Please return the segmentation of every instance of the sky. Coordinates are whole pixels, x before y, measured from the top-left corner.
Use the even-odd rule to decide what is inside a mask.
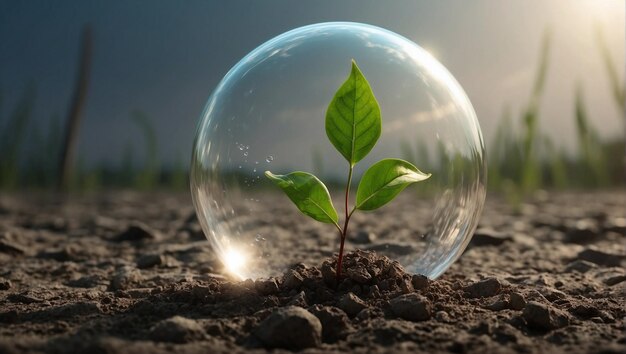
[[[559,145],[573,152],[576,146],[576,130],[574,120],[574,101],[576,86],[582,87],[591,122],[603,138],[624,136],[624,122],[612,98],[609,83],[595,39],[598,28],[602,30],[620,75],[624,77],[625,47],[625,12],[623,0],[490,0],[392,1],[290,1],[286,0],[250,1],[22,1],[0,0],[0,128],[28,85],[36,86],[36,100],[33,125],[45,131],[53,117],[66,117],[75,79],[81,28],[90,23],[94,32],[94,55],[87,101],[80,133],[79,157],[89,163],[118,163],[126,146],[132,146],[140,157],[144,145],[139,128],[129,119],[133,110],[145,112],[154,121],[159,145],[159,154],[165,164],[189,160],[197,121],[211,92],[230,68],[253,49],[277,35],[300,26],[327,21],[350,21],[366,23],[385,28],[408,38],[426,49],[452,73],[470,98],[478,117],[488,147],[504,109],[508,107],[516,120],[529,98],[543,34],[549,30],[552,42],[546,89],[540,108],[540,128]]]

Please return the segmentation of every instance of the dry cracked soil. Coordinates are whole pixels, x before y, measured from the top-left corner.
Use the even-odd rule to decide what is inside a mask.
[[[489,196],[479,226],[467,251],[443,276],[435,280],[406,272],[394,258],[393,251],[406,252],[407,244],[393,247],[406,224],[358,219],[349,243],[342,281],[335,281],[333,247],[316,247],[316,225],[297,218],[311,245],[308,259],[294,259],[292,267],[276,278],[236,281],[227,276],[213,254],[197,222],[189,197],[183,194],[141,194],[120,192],[64,199],[51,196],[11,195],[0,196],[0,353],[215,353],[264,352],[437,353],[626,353],[625,325],[626,194],[620,190],[608,192],[542,194],[514,210],[497,197]],[[397,220],[411,220],[397,204],[390,204],[388,211]],[[388,249],[386,256],[375,250]]]

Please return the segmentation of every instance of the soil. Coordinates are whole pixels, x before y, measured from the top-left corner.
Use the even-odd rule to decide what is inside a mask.
[[[364,219],[355,224],[343,270],[345,276],[339,283],[335,279],[333,254],[311,252],[306,263],[296,263],[280,277],[253,281],[234,281],[224,273],[199,227],[188,195],[113,193],[60,200],[53,197],[14,195],[0,197],[0,353],[144,353],[148,352],[223,353],[282,351],[378,353],[427,352],[510,353],[622,353],[626,352],[625,318],[626,252],[626,196],[623,190],[609,192],[541,194],[515,211],[498,197],[488,197],[479,228],[464,255],[439,279],[431,280],[416,274],[408,274],[399,263],[375,251],[384,243],[386,249],[402,249],[393,235],[402,233],[401,226],[388,235],[382,235],[387,224],[371,225]],[[390,214],[400,204],[389,204]]]

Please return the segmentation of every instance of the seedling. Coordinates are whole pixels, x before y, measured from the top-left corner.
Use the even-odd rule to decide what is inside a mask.
[[[345,215],[343,227],[340,227],[338,213],[334,207],[327,187],[315,176],[309,173],[298,171],[283,175],[276,175],[267,170],[264,175],[281,188],[302,213],[320,222],[333,224],[340,233],[340,247],[336,271],[337,280],[340,280],[345,241],[351,216],[356,210],[367,211],[378,209],[392,200],[404,189],[412,183],[423,181],[431,176],[422,172],[409,162],[399,159],[390,158],[381,160],[374,164],[363,174],[357,189],[355,206],[349,210],[349,196],[354,168],[372,149],[381,135],[382,126],[380,108],[369,84],[353,59],[351,73],[338,90],[329,105],[326,113],[325,128],[328,139],[347,161],[349,165],[347,184],[345,190]]]

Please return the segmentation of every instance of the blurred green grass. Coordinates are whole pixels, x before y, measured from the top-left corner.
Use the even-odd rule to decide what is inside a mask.
[[[540,119],[539,102],[543,94],[544,83],[549,72],[550,35],[546,32],[540,52],[540,59],[530,99],[525,109],[521,112],[519,128],[515,127],[508,109],[504,113],[493,141],[488,145],[489,186],[490,190],[503,192],[512,198],[519,200],[539,189],[583,189],[612,188],[624,185],[624,138],[607,141],[603,141],[591,123],[585,104],[584,92],[582,86],[574,87],[575,103],[575,123],[577,130],[577,152],[569,154],[555,146],[550,137],[539,131],[538,124]],[[624,113],[624,83],[619,77],[608,49],[599,38],[599,53],[602,57],[614,93],[614,102],[620,111]]]
[[[539,123],[541,118],[540,105],[549,71],[550,50],[551,46],[550,34],[547,30],[544,35],[539,53],[539,61],[529,100],[516,119],[508,106],[505,106],[495,134],[491,141],[486,142],[488,174],[488,190],[494,192],[503,194],[511,204],[516,205],[539,190],[577,190],[610,189],[624,186],[626,161],[624,137],[603,141],[591,123],[590,114],[586,108],[583,87],[579,85],[573,91],[575,98],[575,114],[573,118],[577,131],[577,151],[569,154],[555,145],[551,138],[539,129]],[[427,147],[416,141],[417,147],[414,151],[410,142],[402,141],[400,146],[404,158],[415,163],[423,169],[433,173],[432,182],[453,178],[446,172],[452,169],[463,167],[464,160],[458,156],[447,156],[444,148],[439,146],[434,162],[429,160]],[[599,54],[602,58],[611,86],[614,101],[619,111],[626,115],[625,102],[626,97],[624,83],[617,73],[617,69],[600,31],[598,31]]]
[[[487,141],[488,187],[490,191],[502,193],[513,204],[517,204],[538,190],[607,189],[623,186],[625,179],[625,138],[603,141],[591,123],[592,112],[587,112],[583,86],[572,88],[575,99],[575,114],[572,118],[577,128],[578,150],[570,154],[554,144],[551,138],[540,130],[540,105],[550,70],[550,33],[546,31],[539,52],[539,60],[529,100],[517,116],[506,105],[492,141]],[[27,131],[32,118],[36,95],[35,86],[31,84],[24,91],[12,110],[5,116],[1,91],[0,101],[0,191],[54,189],[59,179],[58,160],[62,143],[62,126],[58,117],[51,117],[49,126],[44,133],[37,128],[32,132]],[[159,189],[182,190],[188,186],[188,172],[182,155],[169,167],[159,161],[159,145],[153,122],[147,113],[137,110],[129,113],[129,118],[136,126],[143,142],[144,160],[136,161],[135,147],[128,141],[118,166],[102,164],[86,165],[80,151],[70,179],[69,191],[94,191],[110,188],[127,188],[147,191]],[[425,171],[434,172],[435,177],[428,184],[434,189],[442,183],[457,183],[452,179],[460,177],[446,172],[452,169],[465,168],[466,161],[460,156],[449,156],[441,145],[431,152],[423,142],[402,141],[400,147],[404,158],[414,163]],[[614,102],[622,113],[626,114],[624,81],[620,78],[610,51],[603,38],[602,31],[597,32],[598,54],[602,58],[611,87]],[[318,149],[311,152],[314,169],[321,175],[324,170],[323,159]]]

